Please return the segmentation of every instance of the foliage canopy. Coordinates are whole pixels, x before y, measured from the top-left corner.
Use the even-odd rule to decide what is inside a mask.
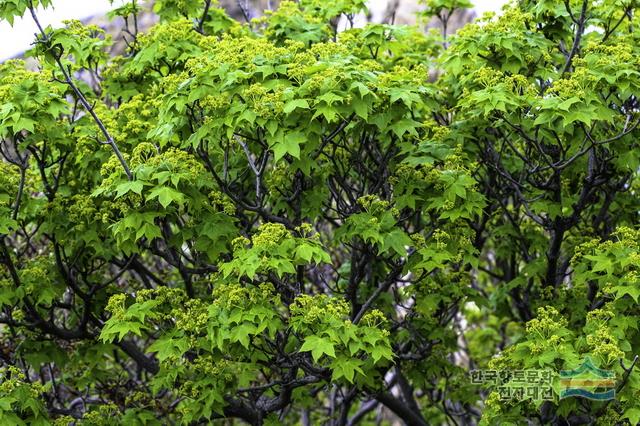
[[[365,6],[364,0],[283,2],[263,17],[239,24],[209,0],[156,0],[154,8],[161,21],[144,34],[136,32],[134,15],[142,10],[135,0],[110,14],[126,18],[126,52],[111,56],[112,39],[99,28],[71,21],[63,28],[42,28],[31,54],[40,61],[36,72],[17,59],[0,64],[0,335],[0,424],[202,424],[236,417],[249,424],[375,424],[378,407],[407,424],[636,424],[640,419],[640,377],[634,366],[640,343],[638,299],[640,295],[639,166],[640,23],[635,0],[518,1],[498,16],[488,15],[444,40],[439,33],[388,24],[348,25]],[[601,402],[573,399],[538,400],[500,401],[495,390],[471,384],[469,369],[576,368],[587,355],[599,366],[618,375],[616,401]],[[50,5],[49,0],[0,0],[0,18],[7,21]],[[470,6],[465,0],[428,0],[426,13],[447,22],[453,8]],[[337,32],[340,18],[351,28]]]

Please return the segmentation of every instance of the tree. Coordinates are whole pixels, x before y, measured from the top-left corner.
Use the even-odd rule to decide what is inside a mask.
[[[638,111],[640,39],[636,0],[520,1],[443,39],[441,30],[425,34],[417,28],[379,24],[353,28],[354,16],[365,8],[364,0],[282,2],[276,10],[245,23],[234,22],[210,0],[158,0],[153,7],[161,22],[143,34],[133,24],[141,8],[135,0],[111,13],[126,18],[126,53],[109,56],[112,39],[99,28],[71,21],[63,28],[41,28],[36,8],[50,5],[50,0],[0,0],[0,18],[10,21],[27,13],[38,23],[40,33],[29,55],[39,59],[35,72],[16,59],[0,64],[0,264],[1,357],[0,420],[3,424],[206,424],[236,418],[248,424],[371,424],[396,418],[407,424],[636,424],[640,419],[640,377],[637,372],[640,269]],[[470,370],[574,369],[588,356],[600,368],[616,372],[616,400],[602,401],[557,397],[545,402],[530,396],[503,402],[495,388],[472,384]],[[454,8],[470,5],[465,1],[427,1],[426,13],[446,21]]]

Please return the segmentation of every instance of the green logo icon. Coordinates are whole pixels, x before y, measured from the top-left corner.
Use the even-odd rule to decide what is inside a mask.
[[[586,357],[581,366],[573,370],[566,370],[560,371],[560,383],[561,387],[560,398],[564,398],[574,396],[595,400],[610,400],[615,398],[615,373],[611,371],[601,369],[595,366],[590,358]]]

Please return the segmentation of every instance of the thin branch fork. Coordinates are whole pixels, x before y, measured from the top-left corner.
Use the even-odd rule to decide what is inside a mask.
[[[102,133],[106,140],[106,144],[110,146],[121,164],[129,180],[133,180],[133,176],[126,162],[117,145],[103,123],[97,115],[95,111],[81,91],[73,81],[71,77],[71,71],[64,66],[61,60],[62,53],[56,54],[52,54],[57,65],[64,77],[64,83],[70,87],[76,95],[78,99],[85,109],[90,114]],[[30,0],[29,5],[29,9],[32,17],[37,26],[42,37],[41,42],[50,47],[50,39],[38,20],[33,4]]]
[[[639,356],[635,355],[631,364],[629,367],[626,367],[622,358],[619,361],[622,368],[624,372],[621,381],[616,388],[616,393],[620,392],[624,387],[627,383],[630,376],[638,360]],[[604,404],[595,415],[599,416],[606,412],[608,406],[612,400],[607,400]]]
[[[577,29],[572,48],[567,57],[565,65],[562,72],[563,75],[569,71],[571,67],[573,58],[576,54],[579,49],[580,44],[583,33],[584,33],[588,0],[584,0],[582,6],[580,16],[577,22]]]
[[[622,390],[622,389],[626,384],[630,375],[632,372],[638,360],[639,356],[635,355],[631,364],[629,367],[625,367],[623,359],[620,359],[620,364],[624,371],[623,377],[621,382],[617,388],[616,391],[618,392]]]
[[[208,15],[212,1],[210,0],[205,0],[205,4],[204,8],[203,13],[198,22],[196,29],[199,33],[204,34],[204,23]]]
[[[248,24],[251,25],[251,20],[250,11],[248,5],[247,0],[237,0],[237,4],[243,16],[243,17]]]
[[[24,190],[26,178],[26,171],[28,167],[29,152],[25,150],[24,157],[20,153],[18,147],[18,140],[11,140],[13,143],[13,154],[9,149],[10,144],[0,144],[0,155],[8,162],[16,166],[20,169],[20,178],[16,198],[12,210],[12,219],[16,220],[18,215]],[[2,149],[4,145],[6,148]]]
[[[254,174],[256,178],[256,197],[257,205],[260,206],[261,190],[261,179],[264,168],[265,159],[263,159],[262,164],[259,168],[254,161],[253,156],[248,147],[246,143],[238,136],[234,134],[234,138],[242,148],[247,158],[250,167]]]

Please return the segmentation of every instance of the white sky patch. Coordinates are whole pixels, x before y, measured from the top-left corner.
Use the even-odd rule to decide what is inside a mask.
[[[54,27],[58,27],[62,26],[62,21],[70,19],[81,19],[89,17],[96,14],[102,14],[124,3],[124,0],[117,0],[112,7],[108,0],[53,0],[53,6],[46,9],[38,8],[37,13],[38,19],[44,27],[50,25]],[[34,34],[37,32],[37,28],[28,10],[24,17],[15,19],[13,27],[10,26],[8,22],[0,21],[0,61],[16,56],[29,49],[35,38]]]
[[[126,0],[116,0],[112,7],[108,0],[54,0],[54,6],[46,9],[38,9],[38,17],[43,26],[61,27],[63,20],[72,19],[81,19],[104,13],[126,2]],[[23,18],[17,18],[12,28],[7,22],[0,21],[0,61],[13,57],[20,54],[31,47],[37,28],[28,12]],[[506,0],[473,0],[479,15],[487,11],[499,11]]]
[[[483,13],[491,11],[495,12],[499,12],[504,4],[508,2],[505,0],[471,0],[475,7],[474,7],[480,17]]]

